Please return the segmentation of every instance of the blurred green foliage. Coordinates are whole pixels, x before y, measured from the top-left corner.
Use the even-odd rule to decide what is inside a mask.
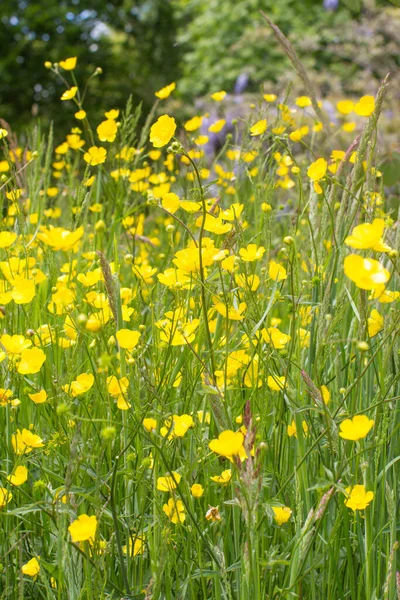
[[[32,115],[37,115],[43,120],[52,119],[61,124],[75,110],[71,102],[68,110],[57,111],[57,101],[65,88],[44,66],[45,61],[56,62],[70,56],[78,56],[77,77],[81,83],[100,66],[103,71],[102,75],[92,80],[84,107],[94,115],[99,107],[123,106],[131,93],[137,101],[150,101],[155,88],[161,87],[166,79],[177,76],[179,55],[178,50],[174,45],[176,28],[174,6],[164,0],[97,0],[93,4],[83,0],[46,0],[42,3],[37,0],[1,0],[0,33],[0,117],[19,127],[31,121]]]
[[[289,65],[281,49],[276,43],[273,35],[260,16],[260,10],[267,12],[270,17],[293,41],[295,45],[306,35],[311,36],[326,28],[338,28],[351,16],[347,9],[332,11],[324,10],[322,0],[283,0],[279,1],[257,0],[243,0],[239,2],[228,0],[190,0],[181,3],[187,26],[179,32],[178,39],[185,47],[182,59],[182,89],[186,94],[190,89],[195,94],[201,94],[211,89],[224,88],[231,90],[239,73],[246,73],[249,77],[251,86],[263,81],[276,82]]]
[[[154,91],[174,80],[179,82],[177,95],[189,106],[197,96],[221,89],[232,92],[238,75],[245,74],[248,78],[247,92],[256,90],[262,82],[270,83],[274,90],[277,82],[284,86],[294,78],[291,67],[259,13],[263,9],[278,24],[294,45],[307,68],[311,70],[321,93],[332,94],[332,88],[358,94],[360,86],[376,88],[373,80],[399,68],[399,47],[400,11],[386,0],[339,0],[336,10],[327,10],[322,0],[133,0],[97,0],[89,5],[86,0],[2,0],[0,23],[0,116],[19,129],[32,121],[32,114],[43,121],[54,120],[57,126],[69,122],[74,109],[73,103],[66,103],[60,111],[56,105],[65,87],[44,66],[44,61],[56,62],[70,56],[78,56],[77,77],[80,82],[88,78],[99,65],[103,70],[102,75],[92,79],[84,106],[92,117],[100,119],[99,107],[122,107],[132,93],[135,104],[142,100],[146,110],[154,100]],[[325,0],[325,5],[335,5],[337,0]]]

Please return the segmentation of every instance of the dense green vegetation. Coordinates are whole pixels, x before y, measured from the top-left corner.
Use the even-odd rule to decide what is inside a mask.
[[[3,22],[9,49],[0,58],[7,65],[2,93],[9,96],[0,121],[0,525],[0,600],[399,600],[400,414],[400,215],[396,51],[398,9],[344,2],[336,13],[325,11],[318,2],[265,2],[288,37],[250,0],[241,2],[99,3],[96,14],[75,0],[76,15],[67,4],[11,3]],[[246,93],[229,93],[241,73],[249,78]],[[14,61],[24,54],[25,83],[13,71]],[[44,84],[35,90],[34,117],[30,89],[36,78]],[[348,34],[371,27],[357,44]],[[49,22],[61,30],[47,41]],[[101,23],[108,35],[94,42]],[[367,62],[359,43],[369,50]]]

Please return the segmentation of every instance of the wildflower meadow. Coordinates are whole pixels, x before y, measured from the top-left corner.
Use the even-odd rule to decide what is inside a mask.
[[[342,96],[329,114],[287,38],[265,17],[286,53],[304,93],[278,93],[271,84],[263,84],[255,102],[247,104],[244,113],[228,120],[229,92],[212,89],[205,112],[187,106],[188,118],[173,112],[179,80],[154,91],[154,106],[146,112],[127,97],[125,109],[104,105],[102,120],[93,119],[85,104],[102,65],[83,81],[75,73],[80,60],[69,55],[43,65],[64,88],[54,112],[69,111],[70,127],[35,126],[25,138],[16,134],[11,123],[0,120],[0,418],[1,422],[0,515],[0,599],[37,600],[396,600],[400,598],[399,535],[400,318],[399,195],[384,183],[380,163],[385,100],[391,77],[377,83],[375,95]],[[210,148],[211,136],[219,136],[220,146]]]

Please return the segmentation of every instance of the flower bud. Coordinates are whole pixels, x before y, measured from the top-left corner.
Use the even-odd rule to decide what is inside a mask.
[[[369,346],[367,342],[363,341],[359,341],[357,344],[357,349],[361,352],[366,352],[369,350]]]
[[[107,426],[102,429],[101,434],[102,438],[107,441],[112,441],[116,436],[116,428],[113,426]]]
[[[185,152],[184,148],[180,142],[176,140],[168,147],[167,151],[173,154],[184,154]]]
[[[62,416],[68,413],[69,412],[69,408],[68,404],[64,403],[60,403],[57,407],[56,412],[58,416]]]
[[[77,318],[77,322],[79,326],[85,325],[87,321],[87,317],[84,313],[80,313]]]
[[[97,221],[94,227],[96,232],[104,232],[106,229],[106,225],[104,221],[102,220],[98,220],[100,221]]]

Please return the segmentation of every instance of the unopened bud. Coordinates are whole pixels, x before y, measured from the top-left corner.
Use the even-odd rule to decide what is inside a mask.
[[[361,352],[366,352],[369,350],[369,346],[367,342],[363,341],[359,341],[357,344],[357,349]]]
[[[112,426],[109,426],[102,429],[101,434],[102,438],[107,441],[112,441],[116,436],[116,428]]]
[[[104,221],[102,220],[98,220],[100,221],[97,221],[94,227],[96,232],[104,232],[106,229],[106,225]]]
[[[184,154],[185,152],[184,148],[180,142],[176,140],[168,147],[167,151],[173,154]]]

